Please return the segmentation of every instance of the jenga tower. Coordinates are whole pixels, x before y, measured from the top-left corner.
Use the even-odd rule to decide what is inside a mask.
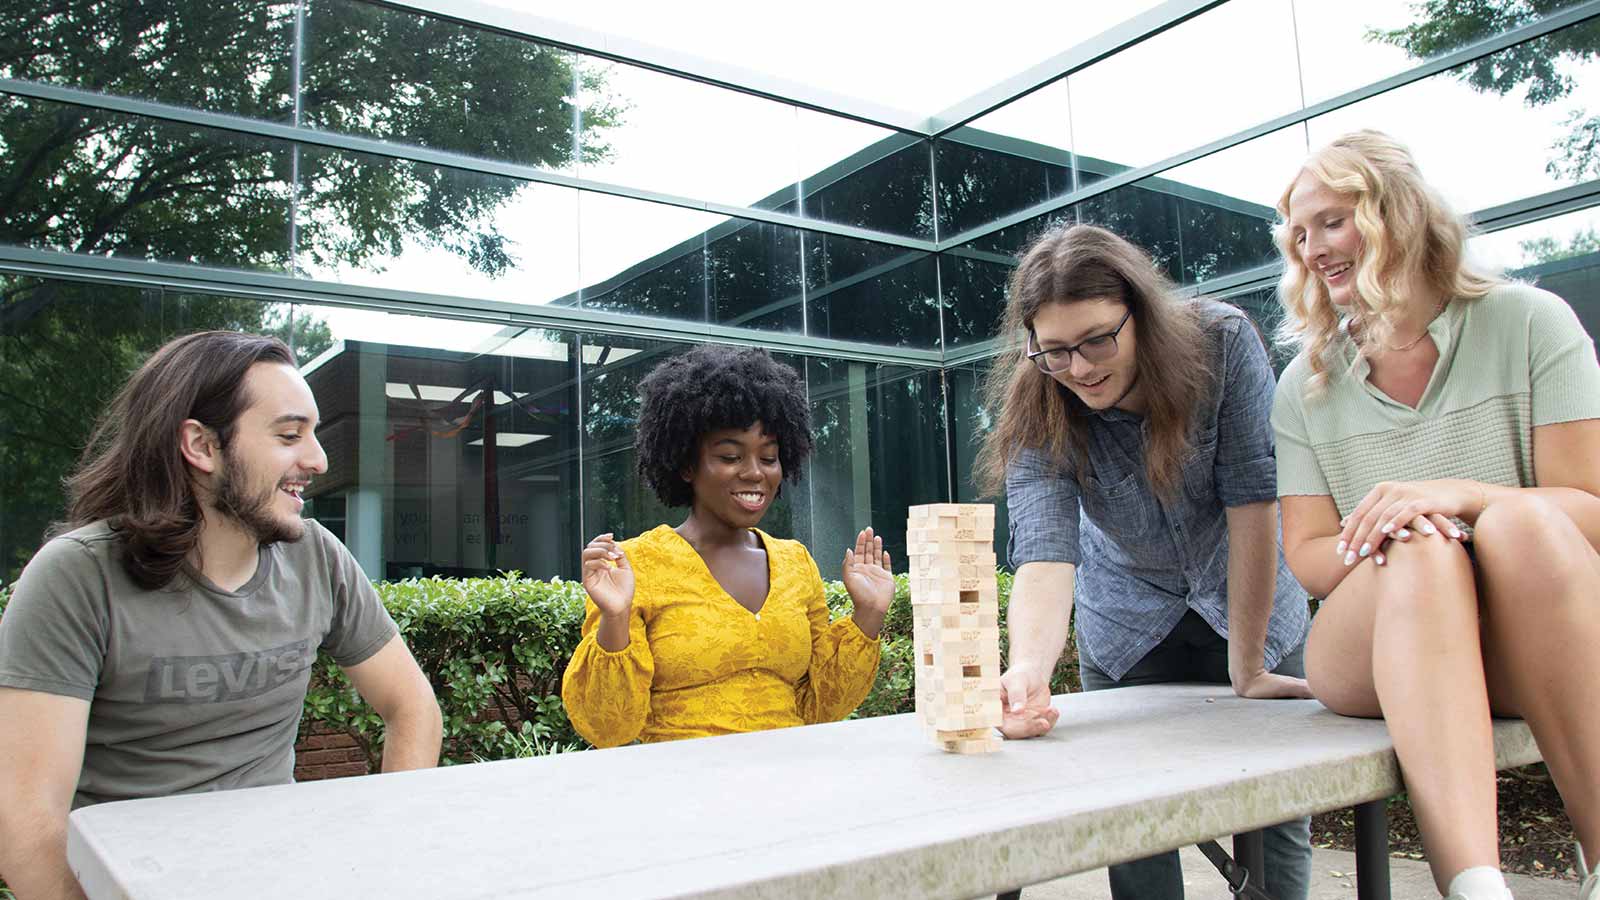
[[[998,598],[993,547],[994,511],[993,504],[934,504],[910,507],[907,536],[916,661],[916,711],[938,745],[948,751],[960,753],[992,752],[1000,747],[992,729],[1001,723]]]

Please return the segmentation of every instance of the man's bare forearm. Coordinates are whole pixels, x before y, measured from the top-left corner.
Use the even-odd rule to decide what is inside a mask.
[[[10,810],[0,825],[0,874],[19,900],[84,900],[84,895],[66,861],[66,824],[64,816],[18,815],[18,810]]]
[[[418,704],[385,722],[385,736],[382,771],[391,772],[434,767],[438,762],[442,741],[442,721],[437,703]]]
[[[1040,672],[1048,680],[1065,647],[1072,608],[1075,566],[1069,563],[1035,562],[1022,565],[1014,577],[1007,613],[1009,640],[1010,668],[1026,666]]]
[[[1264,648],[1275,596],[1277,561],[1277,503],[1269,501],[1226,509],[1229,540],[1228,575],[1228,647],[1230,676],[1235,683],[1259,673],[1264,665]]]

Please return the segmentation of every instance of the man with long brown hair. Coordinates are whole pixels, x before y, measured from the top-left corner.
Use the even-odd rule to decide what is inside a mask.
[[[1085,690],[1178,681],[1227,682],[1244,698],[1309,697],[1302,666],[1308,617],[1305,595],[1284,564],[1278,536],[1274,447],[1269,420],[1275,381],[1259,333],[1240,309],[1212,301],[1180,301],[1143,251],[1105,229],[1076,224],[1047,231],[1024,253],[1012,278],[1002,334],[1018,344],[995,362],[987,386],[989,407],[998,417],[980,456],[979,479],[986,493],[1006,492],[1010,525],[1009,559],[1016,573],[1009,605],[1010,667],[1002,677],[1003,731],[1009,739],[1049,732],[1058,716],[1050,704],[1049,680],[1064,647],[1076,593],[1079,670]],[[1267,829],[1265,887],[1278,900],[1304,900],[1309,886],[1309,819]],[[1114,900],[1182,898],[1182,874],[1176,851],[1110,868]]]
[[[315,435],[318,408],[287,347],[274,338],[210,331],[180,338],[159,349],[128,381],[98,425],[69,489],[67,531],[47,542],[23,571],[0,626],[0,821],[0,871],[22,900],[82,897],[65,861],[66,818],[72,808],[106,801],[292,782],[296,732],[313,662],[319,649],[329,653],[386,723],[384,771],[436,765],[441,741],[440,713],[431,689],[369,582],[342,544],[316,522],[300,519],[303,490],[328,464]]]

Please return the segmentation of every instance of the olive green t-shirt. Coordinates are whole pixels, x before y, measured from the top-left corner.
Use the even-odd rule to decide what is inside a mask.
[[[187,569],[163,589],[147,590],[133,583],[121,561],[122,542],[103,521],[49,540],[21,573],[0,623],[0,686],[90,700],[85,753],[73,807],[107,801],[292,782],[295,738],[312,667],[320,648],[342,666],[354,666],[380,650],[398,631],[370,583],[345,547],[319,524],[308,520],[301,541],[261,545],[255,575],[236,591],[225,591]]]

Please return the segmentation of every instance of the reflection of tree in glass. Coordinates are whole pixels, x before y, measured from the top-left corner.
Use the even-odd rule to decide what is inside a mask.
[[[0,580],[11,581],[38,545],[45,528],[63,512],[61,481],[76,461],[94,421],[129,372],[174,334],[211,328],[269,333],[294,343],[298,360],[306,362],[333,343],[326,326],[297,313],[291,322],[286,305],[226,297],[176,294],[33,278],[0,276],[0,294],[8,299],[0,314],[0,522]]]
[[[1454,70],[1457,77],[1479,91],[1503,95],[1525,85],[1525,102],[1530,106],[1546,105],[1569,97],[1577,86],[1576,80],[1560,68],[1560,62],[1582,63],[1600,54],[1600,19],[1589,20],[1519,44]],[[1434,58],[1575,5],[1570,0],[1428,0],[1412,4],[1418,21],[1401,29],[1368,31],[1368,39],[1398,46],[1416,59]],[[1551,146],[1559,154],[1548,162],[1545,169],[1553,177],[1576,181],[1600,175],[1600,115],[1589,115],[1585,107],[1574,107],[1565,120],[1569,133]]]
[[[1542,264],[1600,252],[1600,232],[1592,227],[1586,230],[1574,233],[1565,244],[1551,235],[1519,242],[1519,247],[1528,265]]]
[[[510,244],[494,225],[494,213],[524,182],[326,151],[297,154],[287,143],[0,94],[0,242],[73,252],[285,271],[291,263],[290,207],[299,175],[299,247],[313,263],[359,265],[397,252],[403,239],[448,249],[492,276],[514,264]],[[604,133],[621,115],[594,74],[579,70],[569,53],[419,15],[340,0],[312,0],[306,8],[300,91],[301,125],[351,131],[467,154],[559,169],[575,159],[572,123],[582,114],[586,160],[606,154]],[[260,302],[220,297],[183,297],[31,279],[0,279],[0,450],[6,506],[0,574],[12,574],[61,507],[59,480],[75,460],[92,418],[148,352],[177,333],[207,328],[287,332],[288,320]],[[59,0],[47,5],[0,0],[0,75],[288,124],[295,121],[293,62],[296,3],[243,0],[193,3],[182,0]],[[326,325],[296,316],[296,345],[303,361],[332,342]],[[569,99],[580,91],[588,100],[580,112]]]
[[[288,248],[289,149],[185,127],[8,97],[0,104],[0,142],[12,163],[0,170],[0,240],[89,253],[113,253],[251,267],[283,268]],[[574,90],[600,96],[594,74],[578,71],[569,53],[411,13],[357,3],[317,0],[308,6],[301,77],[302,125],[353,132],[556,169],[574,161]],[[0,74],[282,122],[295,117],[291,56],[295,27],[294,4],[241,0],[201,4],[178,2],[118,3],[66,0],[42,16],[33,4],[0,1]],[[316,262],[356,264],[397,250],[403,237],[449,249],[490,275],[504,272],[513,260],[491,214],[524,185],[514,179],[451,176],[439,168],[319,151],[299,160],[301,202],[316,213],[303,223],[302,241]],[[606,154],[604,134],[621,110],[602,97],[583,110],[586,159]]]

